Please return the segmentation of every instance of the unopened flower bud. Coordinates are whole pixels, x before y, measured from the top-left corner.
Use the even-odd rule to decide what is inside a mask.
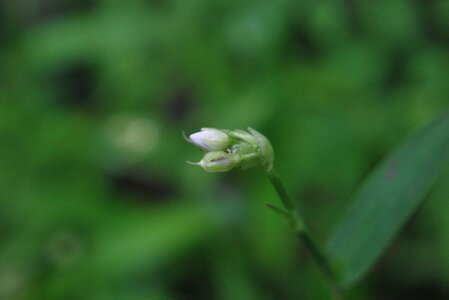
[[[225,150],[232,143],[232,139],[228,135],[222,131],[214,128],[202,128],[201,131],[190,135],[188,140],[195,145],[202,149],[206,151],[216,151]]]
[[[237,167],[244,170],[254,167],[264,167],[268,170],[272,169],[274,158],[274,152],[271,144],[266,137],[254,129],[250,128],[246,131],[240,130],[230,130],[224,129],[220,130],[212,128],[202,128],[201,131],[193,134],[187,140],[199,147],[207,152],[201,161],[193,164],[201,166],[205,170],[209,172],[225,172]]]
[[[217,172],[225,172],[230,170],[237,166],[240,163],[240,159],[238,155],[227,153],[223,151],[215,151],[206,153],[201,161],[197,163],[190,163],[196,165],[201,166],[205,171],[214,173]]]
[[[263,160],[262,164],[266,166],[269,171],[273,166],[274,160],[274,151],[272,146],[269,140],[262,134],[256,130],[248,126],[248,130],[251,134],[257,141],[257,145],[258,143],[259,150],[262,154]]]

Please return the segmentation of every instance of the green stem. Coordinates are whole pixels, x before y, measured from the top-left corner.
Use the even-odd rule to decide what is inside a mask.
[[[290,198],[286,190],[274,168],[269,168],[271,169],[267,170],[267,174],[269,178],[285,208],[289,211],[294,211],[295,207],[294,203]],[[298,218],[300,218],[299,215]]]
[[[274,168],[267,170],[267,174],[279,197],[282,202],[284,207],[290,214],[290,220],[296,233],[306,249],[308,250],[317,265],[329,280],[336,299],[340,299],[340,294],[338,290],[334,271],[329,261],[317,243],[313,240],[312,236],[305,225],[304,221],[295,203],[292,201]]]

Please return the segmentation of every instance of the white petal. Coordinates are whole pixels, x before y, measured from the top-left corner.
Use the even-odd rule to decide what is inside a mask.
[[[204,150],[208,151],[212,151],[223,150],[229,146],[231,140],[228,135],[221,131],[217,129],[209,128],[202,128],[202,131],[192,134],[189,137],[190,141],[196,145]]]

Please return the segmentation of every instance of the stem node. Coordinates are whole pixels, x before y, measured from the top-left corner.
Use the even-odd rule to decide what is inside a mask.
[[[308,230],[301,215],[294,202],[292,201],[274,168],[266,170],[267,174],[279,197],[284,207],[284,209],[271,204],[265,204],[270,208],[277,213],[287,218],[304,246],[311,255],[316,264],[328,279],[334,292],[338,291],[335,274],[331,264],[325,254],[314,240]]]

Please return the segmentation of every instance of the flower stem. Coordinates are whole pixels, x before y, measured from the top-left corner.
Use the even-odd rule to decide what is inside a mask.
[[[334,271],[328,259],[315,241],[305,225],[304,221],[295,203],[292,201],[274,168],[272,168],[266,171],[270,181],[274,187],[286,211],[289,212],[289,220],[297,235],[314,260],[316,264],[328,279],[331,285],[335,298],[341,298],[335,295],[337,292],[339,295]]]
[[[267,174],[269,178],[285,208],[289,211],[293,211],[295,210],[295,206],[293,202],[289,196],[277,173],[274,169],[275,168],[269,168],[271,169],[267,170]]]

